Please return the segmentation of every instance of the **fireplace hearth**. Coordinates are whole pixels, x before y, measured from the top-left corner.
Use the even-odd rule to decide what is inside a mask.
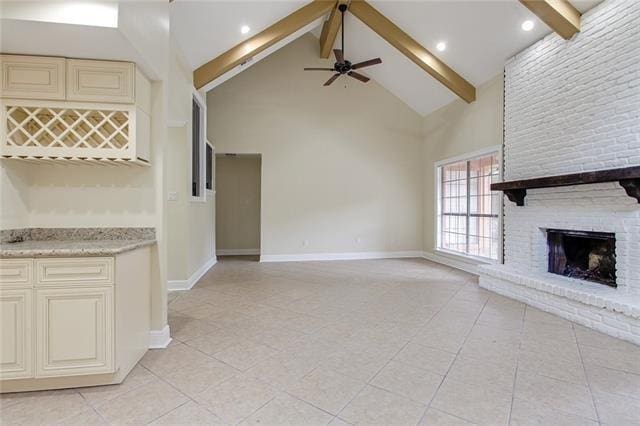
[[[611,233],[551,229],[547,229],[548,257],[548,272],[616,287],[616,267],[615,244],[615,234]]]

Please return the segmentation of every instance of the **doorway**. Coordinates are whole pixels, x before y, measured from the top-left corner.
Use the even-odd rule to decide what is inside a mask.
[[[261,230],[261,154],[216,154],[215,176],[216,188],[216,246],[217,256],[260,256]]]

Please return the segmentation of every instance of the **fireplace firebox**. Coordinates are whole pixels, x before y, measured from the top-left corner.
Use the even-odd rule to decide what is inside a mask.
[[[547,229],[548,259],[548,271],[557,274],[569,277],[576,278],[616,287],[616,267],[615,244],[615,234],[610,233],[551,229]]]

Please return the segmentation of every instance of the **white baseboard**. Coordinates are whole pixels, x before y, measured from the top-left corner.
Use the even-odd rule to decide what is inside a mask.
[[[434,253],[425,251],[422,256],[424,259],[449,266],[472,274],[479,275],[478,266],[485,264],[480,262],[476,263],[470,260],[459,259],[441,254]]]
[[[170,336],[170,329],[169,325],[165,325],[165,327],[161,330],[151,330],[149,333],[149,348],[152,349],[166,348],[172,340]]]
[[[167,287],[168,291],[172,291],[187,290],[191,289],[206,272],[217,263],[217,259],[214,255],[214,257],[208,261],[200,268],[195,272],[186,280],[168,280]]]
[[[254,249],[218,249],[216,253],[216,254],[221,256],[224,255],[259,255],[260,253],[260,249],[256,248]]]
[[[305,261],[322,261],[345,260],[381,259],[394,258],[419,258],[423,257],[421,251],[381,251],[379,252],[361,252],[339,253],[325,253],[303,254],[279,255],[260,255],[260,262],[282,262]]]

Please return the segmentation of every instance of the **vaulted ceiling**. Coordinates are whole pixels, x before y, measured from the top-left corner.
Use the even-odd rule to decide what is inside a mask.
[[[516,0],[429,1],[369,0],[371,4],[426,48],[430,50],[472,84],[478,86],[500,73],[506,60],[552,31],[531,12]],[[307,1],[201,1],[175,0],[171,6],[171,31],[182,50],[190,68],[195,69],[308,3]],[[383,64],[366,69],[366,73],[421,115],[425,115],[456,99],[455,95],[417,66],[351,14],[347,13],[345,34],[346,56],[354,62],[381,56]],[[572,0],[572,4],[583,14],[602,0]],[[333,58],[321,60],[319,54],[317,64],[282,64],[288,66],[302,66],[333,65]],[[535,21],[533,30],[526,32],[521,29],[522,22],[528,19]],[[442,40],[448,45],[444,52],[437,52],[435,45]],[[247,34],[241,34],[240,27],[247,24],[252,30]],[[321,20],[312,31],[319,38],[321,29]],[[326,75],[318,75],[319,82],[326,80]]]

